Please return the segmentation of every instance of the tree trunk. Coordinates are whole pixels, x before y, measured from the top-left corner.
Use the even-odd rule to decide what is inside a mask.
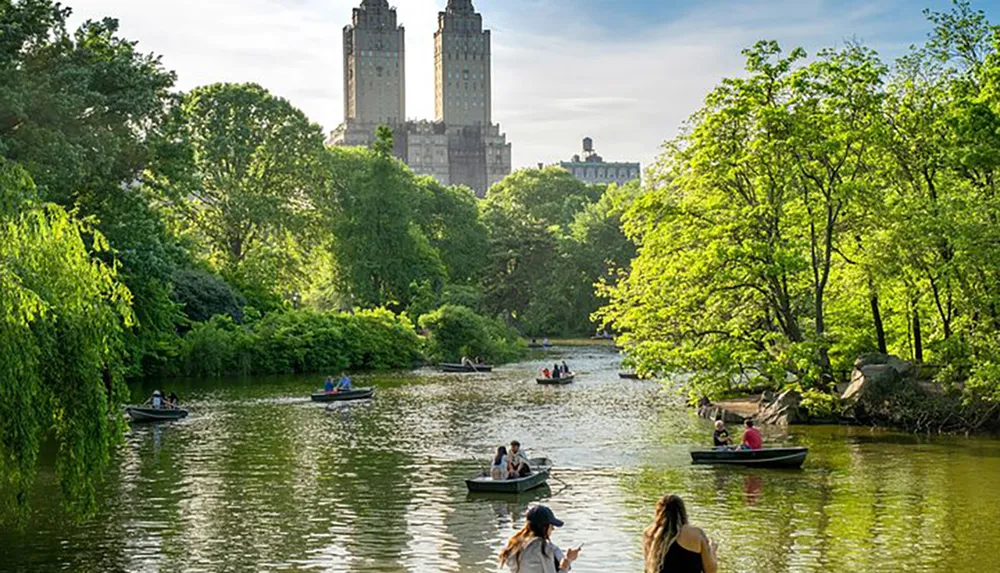
[[[870,300],[873,318],[876,334],[879,352],[883,354],[888,354],[886,336],[880,310],[879,299],[873,288],[872,290]]]
[[[913,325],[914,347],[914,361],[919,364],[923,362],[923,350],[919,311],[915,304],[914,306],[913,311]]]

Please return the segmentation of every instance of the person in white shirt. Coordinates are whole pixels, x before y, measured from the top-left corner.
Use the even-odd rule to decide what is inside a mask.
[[[497,449],[491,465],[491,476],[493,480],[504,480],[508,479],[508,455],[505,446],[500,445]]]
[[[163,406],[163,400],[162,393],[158,390],[154,391],[151,401],[152,408],[157,409],[161,409]]]
[[[508,460],[510,477],[525,477],[531,474],[530,461],[527,452],[521,449],[520,443],[516,440],[510,442]]]
[[[564,554],[550,539],[552,531],[557,527],[561,527],[564,523],[556,518],[552,511],[547,506],[537,505],[527,512],[525,526],[511,538],[499,557],[501,566],[506,566],[511,573],[565,573],[570,571],[572,564],[578,557],[582,546],[568,551]]]

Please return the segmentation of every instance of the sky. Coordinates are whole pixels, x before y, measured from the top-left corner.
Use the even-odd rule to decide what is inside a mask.
[[[929,30],[922,9],[946,10],[951,0],[473,0],[492,34],[494,122],[499,122],[513,148],[514,168],[554,163],[580,152],[582,137],[593,137],[597,151],[608,161],[641,161],[645,167],[655,159],[663,142],[674,137],[687,118],[699,108],[706,94],[723,78],[741,74],[743,62],[740,50],[762,39],[776,39],[786,50],[799,45],[811,52],[858,39],[892,60],[923,40]],[[287,99],[328,131],[343,121],[342,32],[359,0],[62,0],[74,10],[73,23],[110,16],[120,19],[122,36],[138,41],[140,51],[161,55],[164,65],[178,74],[178,89],[185,90],[215,82],[254,82]],[[433,34],[446,0],[395,0],[400,22],[406,29],[407,115],[414,119],[434,119]],[[972,0],[994,21],[1000,21],[1000,0]]]

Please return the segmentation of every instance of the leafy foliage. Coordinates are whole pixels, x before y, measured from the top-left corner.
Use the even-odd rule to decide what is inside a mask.
[[[88,225],[74,220],[58,206],[26,207],[18,214],[0,219],[0,381],[0,518],[15,515],[26,510],[26,493],[33,479],[40,442],[53,428],[59,447],[58,470],[67,501],[84,514],[95,506],[95,489],[109,456],[109,448],[120,433],[120,419],[110,415],[123,396],[122,331],[131,319],[130,294],[116,279],[114,269],[95,259],[95,252],[107,248],[105,240]]]
[[[217,315],[208,321],[195,324],[182,340],[175,374],[194,376],[311,373],[349,369],[380,369],[407,368],[420,359],[421,342],[409,320],[384,309],[376,309],[347,313],[304,310],[271,313],[258,321],[240,325],[227,316]]]
[[[462,356],[471,357],[480,357],[487,361],[504,362],[513,360],[523,355],[526,347],[517,332],[504,325],[502,322],[481,317],[467,307],[455,305],[445,305],[433,312],[420,317],[419,325],[429,333],[427,354],[430,358],[438,362],[457,362]]]
[[[166,127],[164,139],[159,144],[163,158],[155,167],[156,182],[168,197],[173,211],[203,250],[204,257],[238,285],[273,291],[294,281],[300,268],[300,254],[296,241],[304,235],[309,222],[309,194],[324,183],[322,131],[293,106],[256,85],[215,84],[186,93]]]

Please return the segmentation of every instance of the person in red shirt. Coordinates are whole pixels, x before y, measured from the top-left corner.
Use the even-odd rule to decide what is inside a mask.
[[[745,429],[743,433],[741,446],[743,449],[758,450],[762,449],[763,446],[761,434],[754,426],[753,420],[747,419],[745,422]]]

